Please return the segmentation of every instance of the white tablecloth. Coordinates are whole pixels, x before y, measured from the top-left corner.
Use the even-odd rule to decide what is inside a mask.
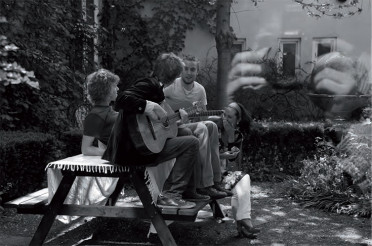
[[[61,170],[84,171],[95,173],[122,172],[130,171],[128,167],[109,164],[107,161],[101,159],[101,156],[86,156],[81,154],[79,155],[70,157],[49,163],[46,167],[47,171],[49,198],[49,202],[55,193],[61,181],[62,177]],[[118,179],[119,178],[103,177],[85,177],[77,176],[65,200],[64,204],[89,205],[104,205],[109,197],[115,189]],[[174,159],[152,167],[147,167],[145,173],[145,177],[147,177],[147,184],[153,200],[155,203],[165,181],[174,165],[175,159]],[[65,223],[67,223],[78,217],[64,216],[58,216],[59,220]]]

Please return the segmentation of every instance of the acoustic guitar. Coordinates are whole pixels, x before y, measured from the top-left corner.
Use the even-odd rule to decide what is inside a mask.
[[[163,109],[167,112],[167,116],[162,118],[158,121],[154,121],[149,117],[145,114],[139,114],[135,115],[135,119],[131,121],[129,132],[132,140],[136,149],[143,155],[147,155],[155,153],[159,153],[163,148],[167,139],[170,138],[176,137],[178,132],[178,127],[176,122],[181,119],[180,113],[178,112],[175,113],[169,105],[165,101],[161,105]],[[224,110],[216,110],[202,111],[201,107],[195,102],[192,107],[185,110],[190,118],[195,117],[210,116],[215,115],[219,115],[223,114]]]

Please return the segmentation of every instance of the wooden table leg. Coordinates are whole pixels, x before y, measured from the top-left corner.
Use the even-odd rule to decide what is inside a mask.
[[[110,196],[105,205],[108,206],[114,206],[116,203],[121,192],[124,187],[124,185],[127,179],[127,177],[125,176],[123,176],[128,174],[124,174],[122,175],[120,175],[116,187],[114,191]]]
[[[216,200],[212,200],[209,204],[213,212],[213,213],[214,218],[223,218],[225,217],[221,209],[219,204]]]
[[[59,186],[58,186],[57,190],[48,206],[46,211],[29,245],[42,245],[55,219],[57,215],[58,211],[62,206],[67,195],[75,179],[76,175],[67,174],[69,175],[64,175]]]
[[[156,207],[152,202],[152,198],[147,186],[146,186],[143,175],[142,176],[137,172],[133,171],[131,174],[131,180],[142,203],[144,208],[151,220],[151,221],[155,228],[161,241],[163,246],[175,246],[176,243],[171,233],[162,216]]]

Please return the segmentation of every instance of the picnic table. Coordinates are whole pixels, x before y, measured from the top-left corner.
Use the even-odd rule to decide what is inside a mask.
[[[154,226],[163,245],[177,245],[167,225],[164,220],[195,221],[198,212],[208,204],[210,205],[215,218],[220,218],[224,217],[217,200],[212,200],[201,202],[197,202],[195,207],[190,209],[166,208],[161,208],[157,206],[152,197],[148,187],[144,173],[145,167],[129,167],[109,164],[99,156],[92,157],[92,156],[77,155],[53,162],[49,163],[46,169],[56,170],[60,170],[62,174],[62,178],[53,196],[48,200],[50,193],[47,188],[43,189],[8,202],[4,206],[10,208],[16,208],[18,213],[27,214],[42,214],[43,216],[39,225],[31,240],[30,245],[42,245],[57,215],[80,216],[128,218],[133,218],[150,219]],[[111,177],[118,178],[118,182],[114,190],[104,205],[90,204],[86,205],[82,204],[66,204],[65,200],[76,178],[81,176],[100,177]],[[128,181],[132,183],[143,206],[134,205],[116,206],[120,193],[125,185]]]

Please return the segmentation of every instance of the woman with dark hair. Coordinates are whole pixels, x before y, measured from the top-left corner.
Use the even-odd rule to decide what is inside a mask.
[[[225,109],[225,116],[222,121],[221,134],[221,145],[230,150],[219,155],[224,159],[229,159],[234,158],[234,153],[240,153],[236,151],[231,151],[231,149],[236,150],[238,147],[239,151],[242,148],[243,138],[250,130],[251,121],[251,117],[247,110],[246,110],[242,104],[234,102],[231,102]],[[238,164],[237,168],[241,168],[240,167],[242,155],[237,155],[238,160],[235,162]]]
[[[245,135],[249,132],[251,123],[251,116],[241,103],[231,102],[225,109],[224,117],[220,118],[217,123],[221,132],[220,143],[220,151],[221,167],[223,175],[222,182],[225,189],[229,189],[232,191],[233,195],[231,199],[232,214],[237,223],[238,235],[250,238],[256,238],[256,233],[260,232],[260,230],[253,227],[251,219],[251,203],[250,194],[251,190],[250,177],[249,175],[239,171],[241,163],[242,155],[240,152]]]

